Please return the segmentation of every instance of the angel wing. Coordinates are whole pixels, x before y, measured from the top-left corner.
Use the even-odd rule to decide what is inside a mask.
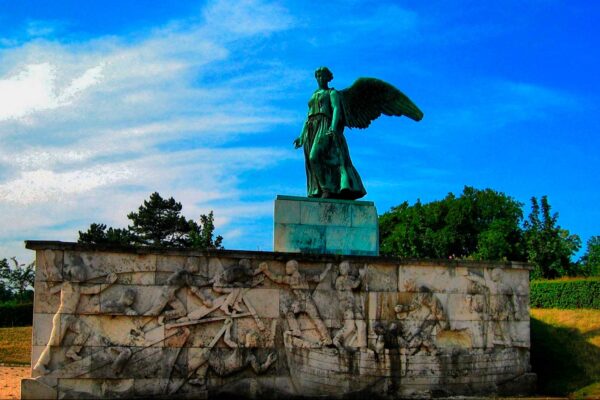
[[[353,85],[343,90],[339,91],[344,112],[344,125],[351,128],[367,128],[373,120],[377,119],[382,114],[390,116],[400,116],[404,115],[416,121],[420,121],[423,116],[422,112],[409,98],[396,88],[390,84],[375,78],[363,78],[356,79]]]

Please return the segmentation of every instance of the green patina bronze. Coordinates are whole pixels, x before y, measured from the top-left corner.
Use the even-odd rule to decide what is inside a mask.
[[[274,251],[281,252],[320,254],[356,255],[379,256],[379,248],[378,214],[373,202],[335,199],[310,198],[278,195],[275,201],[274,220]]]
[[[344,127],[365,129],[382,114],[393,116],[406,116],[416,121],[422,120],[423,113],[409,98],[393,86],[383,81],[373,78],[358,78],[350,88],[338,91],[327,86],[334,76],[327,67],[320,67],[315,72],[318,88],[311,97],[308,103],[308,114],[301,135],[293,142],[296,148],[304,147],[308,197],[346,199],[353,200],[363,197],[366,192],[360,177],[352,163],[345,138],[343,134]]]

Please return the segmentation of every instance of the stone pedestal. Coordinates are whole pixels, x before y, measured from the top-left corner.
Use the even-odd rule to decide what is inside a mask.
[[[275,201],[274,220],[274,251],[281,252],[350,255],[362,255],[375,256],[379,255],[379,243],[378,220],[377,212],[373,202],[330,199],[317,199],[278,195]]]

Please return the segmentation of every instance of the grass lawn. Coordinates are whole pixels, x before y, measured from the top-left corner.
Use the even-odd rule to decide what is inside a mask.
[[[544,395],[557,396],[556,395],[587,399],[594,398],[600,399],[600,310],[581,309],[571,310],[545,309],[531,309],[531,361],[533,372],[538,373],[538,393]]]
[[[0,363],[7,364],[16,364],[29,365],[31,358],[31,347],[32,327],[18,327],[6,328],[0,328]]]

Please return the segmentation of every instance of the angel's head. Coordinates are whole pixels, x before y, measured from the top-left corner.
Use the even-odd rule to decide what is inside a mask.
[[[318,68],[315,71],[315,77],[317,81],[321,87],[327,87],[327,85],[333,78],[333,74],[327,67],[323,66]]]

